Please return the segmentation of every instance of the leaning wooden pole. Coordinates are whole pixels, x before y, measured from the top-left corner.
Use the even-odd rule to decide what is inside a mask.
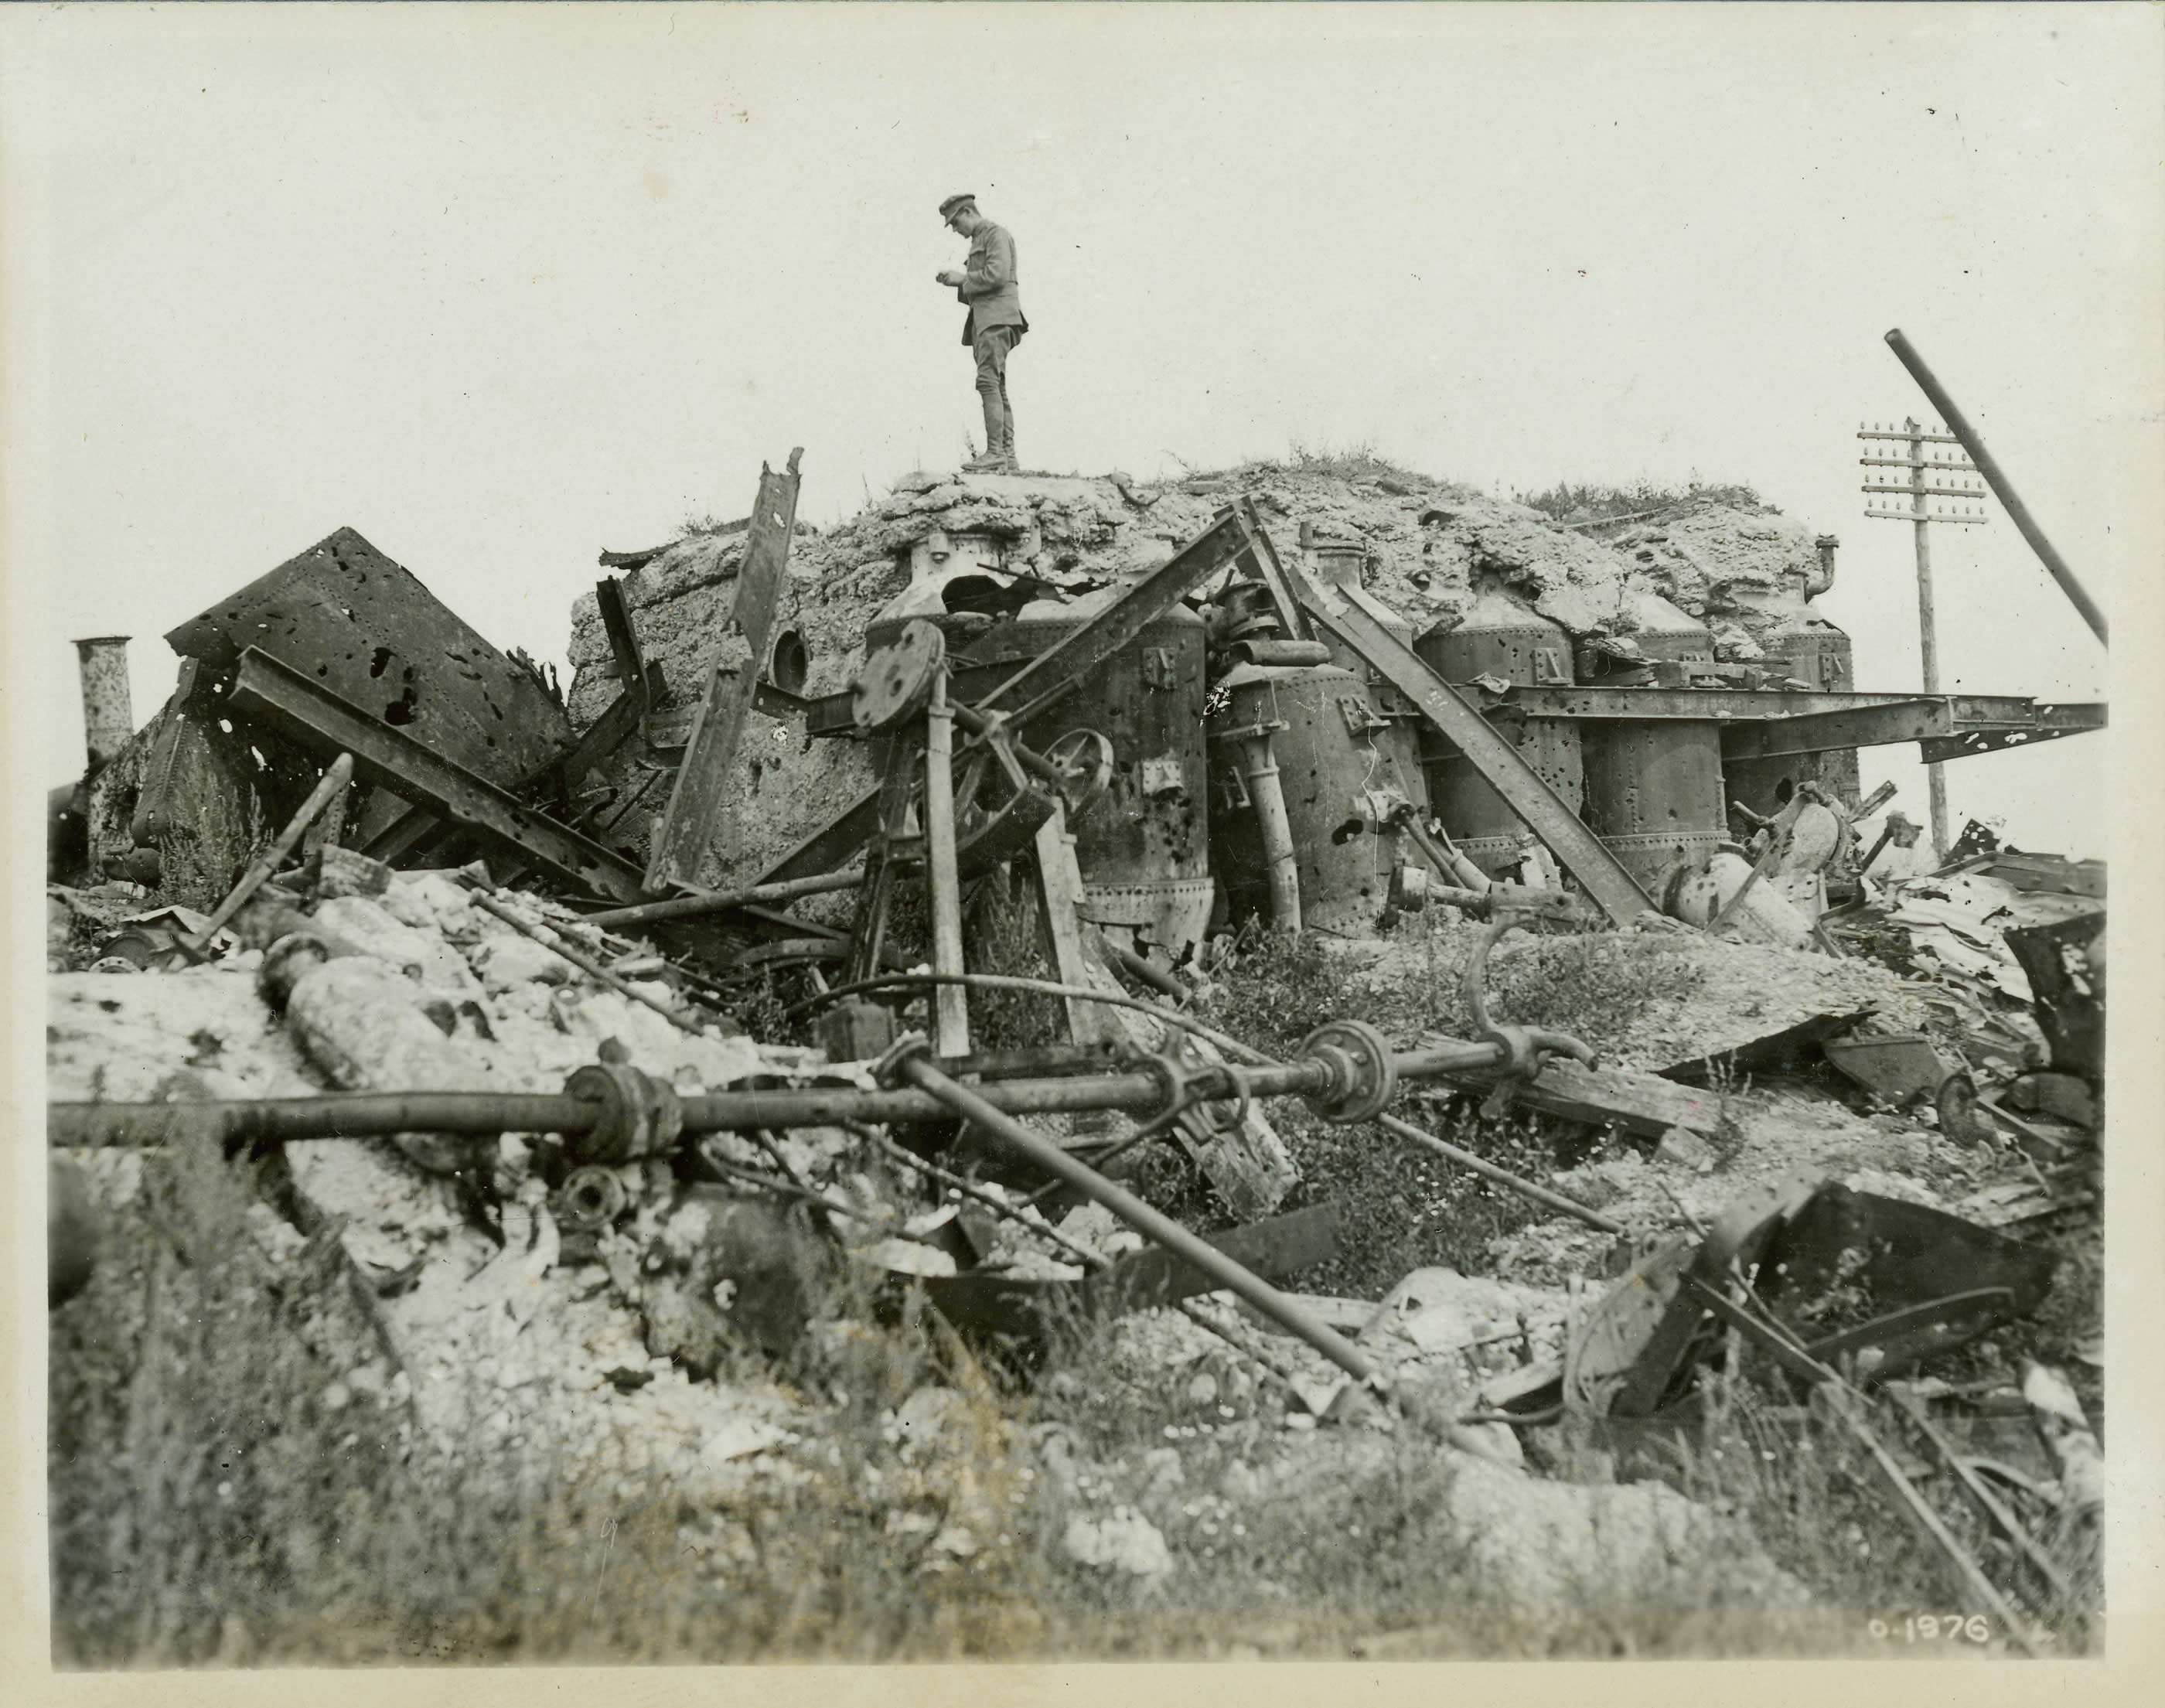
[[[2109,645],[2108,625],[2104,614],[2036,521],[1975,430],[1899,328],[1884,335],[1888,344],[1931,402],[2047,570],[2101,642]]]

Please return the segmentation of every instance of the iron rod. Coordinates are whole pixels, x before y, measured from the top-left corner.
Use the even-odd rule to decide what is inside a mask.
[[[681,1029],[697,1035],[700,1030],[697,1023],[639,990],[593,958],[568,946],[556,930],[531,923],[513,909],[477,891],[472,898],[475,904],[532,941],[553,952],[567,962],[618,994],[647,1007]]]
[[[757,885],[732,893],[699,894],[604,910],[581,916],[582,923],[612,927],[697,917],[741,906],[783,902],[804,896],[854,888],[863,882],[863,873],[853,871]]]
[[[1377,1117],[1379,1125],[1402,1139],[1430,1150],[1530,1199],[1566,1214],[1603,1232],[1616,1235],[1625,1231],[1621,1225],[1569,1199],[1524,1178],[1394,1116],[1385,1114]]]
[[[1359,1381],[1380,1386],[1384,1379],[1380,1368],[1361,1351],[1288,1296],[1152,1206],[1108,1180],[970,1089],[950,1079],[921,1057],[901,1062],[901,1075],[1044,1170],[1060,1178],[1256,1308]]]
[[[1976,431],[1899,328],[1887,333],[1884,340],[1932,403],[2047,570],[2101,642],[2109,645],[2108,625],[2104,615],[2042,531]]]

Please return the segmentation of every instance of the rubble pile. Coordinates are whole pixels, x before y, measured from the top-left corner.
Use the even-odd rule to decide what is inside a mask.
[[[798,525],[780,621],[801,637],[809,667],[802,692],[809,697],[843,690],[864,662],[866,626],[911,583],[911,555],[933,549],[944,569],[969,560],[1053,599],[1077,596],[1159,565],[1237,494],[1251,498],[1274,533],[1293,538],[1304,525],[1362,547],[1365,585],[1421,632],[1462,617],[1484,586],[1506,587],[1575,636],[1627,635],[1638,625],[1635,589],[1679,593],[1687,609],[1763,629],[1789,614],[1778,595],[1817,562],[1808,533],[1786,518],[1720,506],[1699,509],[1671,530],[1666,558],[1636,537],[1626,552],[1525,506],[1380,465],[1367,477],[1264,466],[1144,488],[1118,475],[1096,478],[973,474],[904,476],[886,498],[824,533]],[[809,740],[788,715],[754,710],[730,785],[751,808],[728,831],[702,878],[721,887],[749,881],[874,780],[859,744]],[[713,669],[730,665],[740,646],[724,629],[748,535],[741,527],[692,534],[637,560],[621,578],[649,662],[661,667],[674,704],[695,703]],[[621,687],[596,598],[583,594],[573,604],[567,656],[575,671],[566,703],[576,726],[590,726]],[[1723,603],[1719,589],[1773,588],[1777,604]],[[636,811],[616,828],[623,846],[639,848],[645,820]],[[609,775],[620,795],[639,784],[628,761]]]
[[[88,872],[48,890],[52,1141],[111,1206],[184,1141],[276,1157],[249,1228],[274,1262],[334,1261],[371,1324],[335,1383],[418,1440],[670,1487],[717,1582],[755,1565],[727,1513],[840,1479],[935,1572],[985,1570],[1038,1517],[1068,1569],[1156,1605],[1270,1508],[1423,1460],[1451,1473],[1399,1543],[1468,1560],[1500,1609],[1802,1608],[1811,1597],[1738,1523],[1651,1479],[1741,1372],[1878,1453],[1899,1501],[1927,1501],[1874,1430],[1985,1431],[1972,1393],[2029,1393],[2057,1481],[2034,1479],[1942,1551],[2020,1644],[2030,1525],[2081,1530],[2097,1301],[2061,1258],[2095,1236],[2104,960],[2102,872],[2005,851],[1825,908],[1855,840],[1818,783],[1793,788],[1752,857],[1720,838],[1723,742],[1714,717],[1615,709],[1617,694],[1732,693],[1757,718],[1791,689],[1747,670],[1832,574],[1823,546],[1775,514],[1715,503],[1587,529],[1383,467],[1251,469],[1141,489],[1126,478],[915,475],[834,531],[795,528],[796,456],[748,520],[633,554],[575,610],[569,693],[471,632],[348,529],[169,637],[187,658],[172,704],[103,766]],[[1452,1255],[1330,1271],[1351,1297],[1297,1290],[1339,1254],[1338,1215],[1307,1165],[1357,1135],[1364,1189],[1408,1196],[1414,1153],[1530,1209]],[[888,1408],[888,1465],[845,1466],[836,1439],[856,1371],[898,1323],[932,1321],[946,1361]],[[1472,701],[1572,681],[1557,631],[1610,646],[1583,729],[1499,741]],[[1320,1012],[1246,1003],[1287,1036],[1274,1055],[1225,1026],[1255,941],[1320,944]],[[1087,685],[1100,723],[1053,735],[981,687],[983,635],[1025,638],[1046,704]],[[1524,675],[1448,683],[1363,600],[1416,634],[1457,623],[1500,588],[1515,601],[1484,640]],[[1657,820],[1656,773],[1670,763],[1714,800],[1695,855],[1666,827],[1578,820],[1596,782]],[[352,647],[329,688],[278,647],[343,609],[319,590],[351,588],[396,642]],[[1129,1408],[1103,1439],[1032,1412],[1046,1348],[1080,1340],[1098,1364],[1051,1378],[1046,1403]],[[1718,665],[1629,644],[1656,597],[1705,622]],[[2044,1316],[2075,1331],[2076,1384],[1999,1347]],[[1509,1168],[1483,1151],[1509,1124],[1546,1136],[1546,1164]],[[1025,1046],[983,1027],[993,994],[1047,1017]],[[1049,978],[1016,978],[987,953],[998,931],[1034,941]],[[197,772],[224,793],[203,842],[173,781]],[[1444,822],[1504,808],[1536,855]],[[1778,930],[1738,904],[1763,874],[1787,896]],[[1343,599],[1311,578],[1333,550],[1361,559]],[[1578,716],[1536,697],[1498,728]],[[1302,608],[1346,618],[1332,644],[1303,634]],[[1811,871],[1787,867],[1804,823],[1820,839]],[[1624,857],[1707,888],[1637,881]],[[1573,1480],[1590,1453],[1629,1485]],[[1257,522],[1303,540],[1288,568]],[[1165,1445],[1123,1447],[1140,1416]],[[1959,1353],[1966,1384],[1923,1368]]]

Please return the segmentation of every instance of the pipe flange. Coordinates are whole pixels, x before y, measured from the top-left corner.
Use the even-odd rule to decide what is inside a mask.
[[[1134,1065],[1153,1076],[1161,1088],[1162,1100],[1153,1121],[1161,1121],[1179,1112],[1193,1100],[1192,1071],[1173,1047],[1163,1052],[1143,1056]]]
[[[919,1058],[931,1059],[934,1053],[930,1039],[923,1032],[909,1032],[900,1036],[872,1064],[871,1073],[876,1083],[883,1089],[892,1089],[902,1082],[901,1068],[909,1061]]]
[[[1374,1027],[1356,1020],[1335,1020],[1312,1031],[1300,1044],[1298,1054],[1304,1060],[1324,1066],[1330,1077],[1324,1089],[1304,1095],[1308,1107],[1325,1120],[1343,1124],[1371,1120],[1389,1104],[1396,1090],[1396,1072],[1388,1044]]]
[[[561,1227],[570,1232],[601,1232],[614,1223],[629,1205],[629,1197],[622,1178],[611,1168],[591,1164],[575,1168],[567,1175],[556,1195],[556,1216]]]
[[[565,1095],[601,1104],[601,1112],[593,1127],[583,1134],[566,1134],[566,1154],[577,1163],[612,1164],[659,1154],[672,1147],[682,1131],[682,1104],[674,1089],[625,1062],[598,1062],[577,1069],[565,1083]]]
[[[1504,1079],[1531,1078],[1540,1069],[1540,1052],[1532,1031],[1518,1025],[1491,1022],[1482,1032],[1480,1041],[1497,1045],[1504,1053],[1495,1071]]]

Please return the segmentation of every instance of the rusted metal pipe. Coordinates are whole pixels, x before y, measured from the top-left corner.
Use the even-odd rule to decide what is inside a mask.
[[[1058,1147],[1023,1126],[984,1097],[947,1078],[922,1056],[905,1057],[895,1065],[898,1075],[1000,1140],[1015,1152],[1068,1183],[1242,1299],[1361,1382],[1381,1388],[1385,1379],[1379,1366],[1302,1306],[1169,1217],[1091,1169]]]
[[[687,896],[601,911],[581,916],[582,923],[607,927],[627,926],[697,917],[741,906],[782,903],[805,896],[840,891],[859,887],[864,879],[861,872],[851,871],[753,886],[736,892]]]
[[[1899,329],[1886,333],[1884,340],[1927,396],[2046,569],[2101,642],[2109,645],[2108,624],[2104,614],[2039,526],[1975,430]]]
[[[1151,963],[1146,957],[1103,936],[1099,940],[1107,954],[1115,964],[1146,985],[1177,1002],[1185,1002],[1192,993],[1177,978]]]
[[[109,762],[134,732],[126,652],[129,636],[113,635],[79,639],[73,642],[78,652],[87,772],[96,772]]]
[[[1298,936],[1303,925],[1297,858],[1279,773],[1267,733],[1255,733],[1241,737],[1244,777],[1256,814],[1267,867],[1273,925],[1286,936]]]
[[[599,1119],[596,1102],[558,1094],[416,1091],[341,1094],[295,1098],[176,1103],[54,1102],[48,1104],[48,1141],[53,1148],[133,1148],[161,1146],[200,1135],[224,1140],[229,1147],[319,1138],[378,1136],[411,1131],[492,1135],[505,1132],[584,1133]],[[935,1120],[947,1113],[941,1102],[918,1090],[817,1087],[714,1093],[682,1098],[682,1131],[693,1133]],[[1165,1082],[1156,1071],[1005,1080],[974,1089],[990,1104],[1009,1114],[1046,1114],[1112,1109],[1155,1110],[1165,1102]],[[1459,1042],[1393,1056],[1393,1068],[1401,1080],[1479,1071],[1499,1065],[1504,1052],[1492,1044]],[[1308,1095],[1328,1089],[1331,1070],[1320,1062],[1252,1066],[1240,1070],[1251,1096]],[[1230,1100],[1238,1089],[1220,1066],[1202,1063],[1189,1069],[1195,1094],[1207,1100]]]

